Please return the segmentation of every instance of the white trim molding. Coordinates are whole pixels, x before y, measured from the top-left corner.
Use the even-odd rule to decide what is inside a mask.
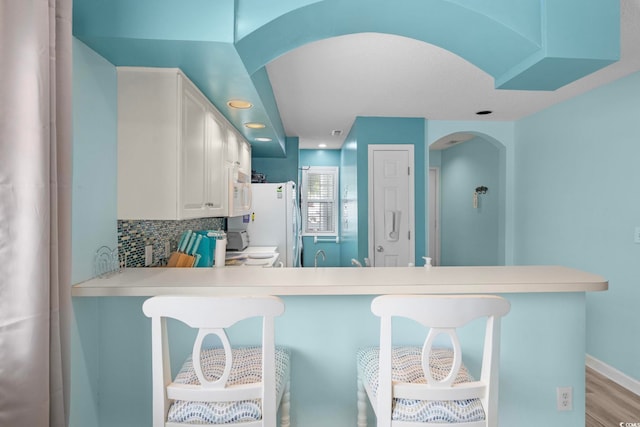
[[[640,396],[640,381],[637,380],[627,375],[613,367],[599,360],[588,354],[586,356],[586,366],[592,369],[630,391]]]

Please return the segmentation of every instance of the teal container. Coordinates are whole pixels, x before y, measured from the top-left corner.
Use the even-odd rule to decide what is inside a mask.
[[[214,230],[200,230],[194,232],[203,236],[202,237],[199,247],[195,253],[200,255],[200,256],[195,267],[212,267],[214,262],[214,258],[216,239],[214,236],[210,236],[210,234],[218,232]]]

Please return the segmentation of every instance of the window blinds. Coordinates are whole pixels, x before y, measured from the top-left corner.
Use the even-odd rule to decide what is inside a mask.
[[[337,168],[315,168],[311,167],[305,171],[304,187],[305,217],[305,234],[336,234],[337,200]]]

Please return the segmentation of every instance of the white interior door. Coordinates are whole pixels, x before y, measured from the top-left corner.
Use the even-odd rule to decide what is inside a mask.
[[[439,215],[439,168],[429,168],[428,205],[428,239],[429,241],[428,254],[432,259],[432,265],[440,265],[440,238]]]
[[[413,145],[369,145],[369,257],[372,262],[373,266],[406,266],[410,263],[414,263],[414,208]]]

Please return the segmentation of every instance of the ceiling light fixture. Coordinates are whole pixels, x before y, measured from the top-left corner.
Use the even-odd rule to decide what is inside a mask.
[[[318,144],[318,147],[321,148],[326,148],[327,146],[327,144],[323,143]]]
[[[258,137],[254,139],[254,140],[258,142],[268,142],[272,141],[272,139],[267,137]]]
[[[232,108],[239,109],[248,109],[250,108],[254,105],[248,101],[236,99],[235,100],[231,100],[227,102],[227,105]]]
[[[265,124],[256,122],[252,122],[248,123],[245,123],[244,126],[250,129],[263,129],[267,126]]]

